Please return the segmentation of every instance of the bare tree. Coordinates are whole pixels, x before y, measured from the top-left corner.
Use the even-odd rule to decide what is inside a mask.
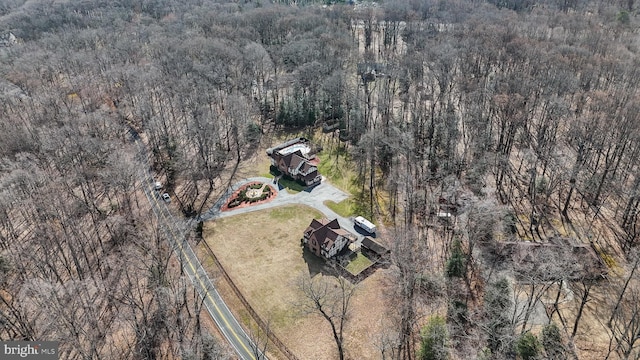
[[[388,324],[385,321],[381,320],[381,330],[379,333],[375,334],[372,340],[378,350],[379,350],[382,360],[391,360],[397,358],[396,351],[400,347],[398,343],[399,337],[396,331]]]
[[[577,313],[572,332],[571,333],[571,338],[574,338],[577,333],[579,327],[580,321],[584,312],[586,306],[589,301],[592,300],[590,294],[595,282],[587,279],[583,279],[580,283],[580,286],[575,288],[574,292],[580,295],[580,302]]]
[[[420,316],[417,309],[418,297],[420,292],[421,280],[429,271],[433,271],[436,269],[429,269],[428,264],[433,263],[432,254],[428,250],[426,233],[421,233],[415,228],[398,229],[395,233],[395,241],[392,246],[391,259],[392,265],[389,279],[390,283],[389,299],[394,305],[389,308],[390,316],[395,322],[397,337],[394,341],[398,348],[394,350],[397,359],[413,359],[416,353],[415,346],[417,331],[417,321]]]
[[[607,325],[611,332],[610,336],[609,351],[607,357],[608,358],[614,353],[623,358],[637,358],[640,354],[640,350],[638,344],[640,341],[640,284],[635,274],[640,264],[640,257],[636,255],[635,261],[631,264],[631,268],[624,280],[619,286],[619,293],[609,319]]]
[[[256,326],[251,326],[247,327],[247,335],[250,341],[251,350],[256,360],[262,360],[266,358],[266,353],[268,349],[269,339],[272,334],[270,323],[268,320],[263,327],[257,324],[253,324]]]
[[[616,353],[620,358],[627,359],[640,357],[640,292],[636,286],[625,293],[623,301],[623,305],[616,308],[609,326],[611,333],[610,343],[607,358],[613,353]]]
[[[509,314],[514,305],[511,298],[511,291],[509,283],[505,278],[499,278],[496,282],[489,285],[484,297],[484,311],[487,318],[481,326],[487,335],[487,347],[496,355],[508,355],[512,350],[514,339],[514,328],[511,320]]]
[[[344,330],[350,315],[350,304],[353,296],[356,290],[355,286],[342,277],[335,278],[326,276],[318,275],[312,278],[305,274],[299,277],[297,284],[298,289],[303,293],[304,300],[300,305],[300,309],[305,313],[318,314],[329,323],[337,348],[340,360],[345,360],[344,337]]]

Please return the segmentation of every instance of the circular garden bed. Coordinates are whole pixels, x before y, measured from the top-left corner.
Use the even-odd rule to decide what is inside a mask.
[[[258,182],[253,182],[245,185],[233,193],[229,200],[222,210],[228,210],[253,204],[266,201],[273,197],[277,193],[270,185]]]

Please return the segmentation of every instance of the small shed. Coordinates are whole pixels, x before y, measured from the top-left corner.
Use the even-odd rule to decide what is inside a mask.
[[[361,247],[370,251],[376,255],[380,257],[387,256],[390,252],[390,250],[374,240],[374,239],[368,236],[367,236],[362,239]]]

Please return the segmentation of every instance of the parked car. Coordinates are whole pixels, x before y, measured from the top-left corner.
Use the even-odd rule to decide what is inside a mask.
[[[162,197],[162,199],[166,202],[170,202],[170,195],[167,193],[163,193],[161,197]]]
[[[163,186],[161,182],[155,182],[154,184],[154,188],[155,190],[159,190],[162,189]]]

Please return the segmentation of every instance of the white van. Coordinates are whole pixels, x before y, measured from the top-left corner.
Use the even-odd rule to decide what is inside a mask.
[[[368,220],[361,216],[357,216],[359,217],[354,218],[354,223],[361,228],[372,234],[374,234],[376,230],[376,226]]]

